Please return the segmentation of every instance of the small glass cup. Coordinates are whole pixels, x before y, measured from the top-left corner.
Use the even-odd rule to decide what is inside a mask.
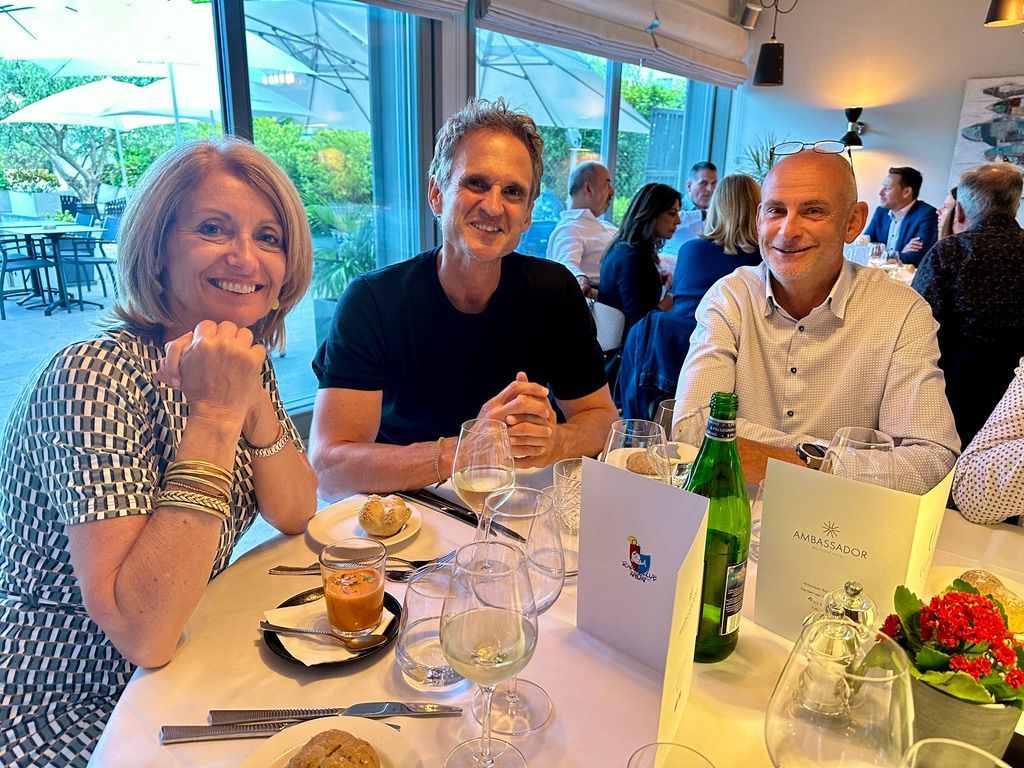
[[[698,752],[688,747],[678,744],[666,742],[647,744],[635,751],[629,759],[626,768],[714,768],[713,764],[705,757]]]
[[[330,624],[335,631],[346,637],[356,637],[370,634],[380,623],[383,611],[385,575],[386,547],[378,541],[372,539],[353,537],[336,542],[324,548],[319,557],[320,572],[323,582],[326,608]]]
[[[415,687],[425,687],[431,689],[447,688],[465,680],[451,666],[443,652],[440,641],[440,620],[444,600],[449,590],[452,571],[450,564],[428,566],[417,571],[408,579],[396,644],[396,660],[407,681]]]
[[[556,463],[553,470],[554,484],[550,489],[544,489],[553,497],[562,542],[565,565],[565,574],[567,578],[577,576],[578,570],[579,536],[581,502],[582,459],[565,459]]]

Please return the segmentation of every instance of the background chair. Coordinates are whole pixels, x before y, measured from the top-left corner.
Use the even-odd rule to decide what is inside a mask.
[[[68,237],[58,241],[62,260],[65,266],[64,276],[67,285],[76,285],[79,305],[84,308],[84,299],[82,293],[82,282],[92,286],[93,276],[98,277],[104,297],[109,296],[103,272],[104,266],[112,284],[112,290],[116,295],[117,287],[115,270],[116,259],[108,256],[102,246],[115,243],[119,221],[116,217],[105,217],[104,222],[104,229],[99,237]],[[79,213],[79,217],[89,217],[89,222],[75,220],[79,223],[87,226],[92,224],[91,216]]]
[[[53,293],[48,270],[53,264],[46,259],[32,258],[17,249],[20,243],[17,237],[0,238],[0,320],[6,320],[5,302],[9,298],[21,298],[20,305],[36,296],[46,302]],[[21,280],[21,287],[7,287],[9,276],[18,276]],[[45,279],[45,289],[42,287]]]
[[[76,195],[66,194],[60,194],[60,202],[61,210],[69,213],[73,216],[77,214],[79,205],[79,199]]]
[[[120,217],[124,212],[127,203],[127,199],[123,197],[107,202],[104,207],[104,216],[111,217],[111,216]]]

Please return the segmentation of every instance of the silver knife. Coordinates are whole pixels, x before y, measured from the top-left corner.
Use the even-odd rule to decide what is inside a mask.
[[[423,489],[412,493],[394,492],[400,497],[417,502],[475,527],[479,524],[479,516],[464,506],[447,501],[441,497]],[[521,534],[498,523],[492,523],[492,528],[497,530],[506,536],[518,542],[525,543],[525,539]]]
[[[277,722],[288,720],[307,720],[341,715],[371,718],[380,718],[396,716],[410,716],[419,717],[461,715],[461,707],[431,703],[367,702],[339,708],[249,709],[251,710],[211,710],[208,719],[210,725],[220,725]]]
[[[190,742],[248,738],[267,738],[291,726],[297,724],[296,720],[286,722],[266,722],[254,724],[219,725],[165,725],[160,728],[160,741],[162,745]],[[392,723],[383,723],[399,731],[401,726]]]

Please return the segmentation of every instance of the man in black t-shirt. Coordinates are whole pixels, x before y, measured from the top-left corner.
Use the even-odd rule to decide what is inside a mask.
[[[529,227],[533,202],[539,194],[543,142],[532,119],[499,102],[474,101],[448,119],[439,133],[430,170],[428,202],[441,224],[443,245],[405,262],[371,272],[353,281],[339,303],[330,334],[312,363],[320,382],[309,449],[323,499],[336,499],[352,491],[371,492],[419,488],[450,477],[460,423],[477,416],[506,422],[518,467],[541,466],[565,457],[598,454],[617,415],[604,378],[603,360],[586,302],[565,266],[513,253],[523,232]],[[559,424],[548,399],[549,385],[567,421]]]

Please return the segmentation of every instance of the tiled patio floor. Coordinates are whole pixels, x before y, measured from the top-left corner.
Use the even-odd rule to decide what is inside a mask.
[[[9,299],[5,304],[7,319],[0,322],[0,425],[6,422],[7,417],[21,391],[32,380],[35,369],[63,346],[94,335],[96,326],[110,308],[112,299],[104,299],[98,285],[84,296],[104,304],[104,310],[87,305],[83,312],[76,304],[71,311],[58,310],[48,317],[39,309],[25,309]],[[315,352],[312,301],[305,299],[289,314],[287,355],[280,357],[275,355],[273,361],[285,402],[310,402],[315,393],[316,381],[309,364]]]

